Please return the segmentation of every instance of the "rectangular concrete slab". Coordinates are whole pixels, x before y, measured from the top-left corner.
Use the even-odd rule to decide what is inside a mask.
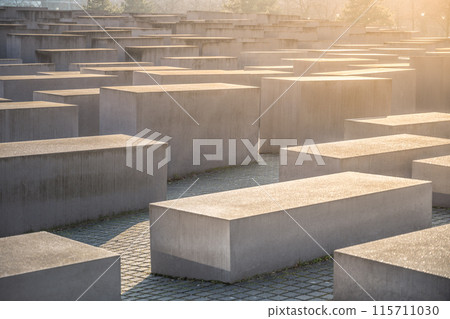
[[[0,104],[0,143],[33,140],[73,137],[78,137],[78,106],[70,104],[56,103],[41,101],[35,101],[33,102],[6,102]]]
[[[117,85],[133,85],[133,73],[136,71],[149,72],[165,70],[186,70],[183,68],[168,66],[144,66],[135,64],[132,66],[106,67],[99,67],[93,68],[83,67],[81,70],[81,74],[94,74],[113,75],[117,76]]]
[[[168,45],[166,46],[128,46],[125,48],[129,55],[126,56],[127,61],[131,61],[131,57],[132,58],[138,61],[152,62],[156,65],[161,65],[161,58],[165,57],[176,56],[199,56],[199,49],[197,46],[183,45]]]
[[[302,151],[302,146],[287,147],[287,165],[280,165],[280,181],[323,175],[346,171],[352,171],[410,178],[412,173],[412,161],[414,160],[446,155],[450,153],[450,139],[404,134],[393,135],[360,139],[320,144],[315,145],[318,149],[310,148]],[[320,162],[314,154],[319,154],[324,162]]]
[[[69,66],[71,63],[82,62],[88,63],[99,62],[114,62],[118,61],[118,55],[116,49],[104,48],[85,48],[81,49],[40,49],[36,50],[36,58],[38,62],[45,63],[54,63],[56,70],[62,71],[69,70]]]
[[[172,276],[233,282],[259,274],[274,271],[323,256],[337,248],[425,228],[431,226],[431,187],[430,182],[349,172],[211,194],[150,204],[150,222],[155,222],[151,229],[151,272]]]
[[[198,70],[215,70],[219,69],[224,70],[234,70],[238,68],[237,58],[228,56],[201,56],[199,57],[165,57],[161,59],[161,64],[164,65],[178,67],[193,69]]]
[[[99,102],[100,88],[92,88],[90,89],[53,90],[47,91],[34,91],[33,95],[33,99],[37,101],[47,101],[59,103],[73,104],[78,106],[78,136],[86,136],[99,135]]]
[[[248,139],[252,145],[257,144],[258,130],[257,125],[251,125],[252,119],[258,115],[260,91],[257,87],[220,83],[198,83],[196,84],[186,84],[110,87],[101,88],[100,95],[100,134],[107,134],[120,133],[134,135],[146,129],[171,137],[170,143],[172,155],[169,165],[169,177],[182,176],[193,172],[204,171],[211,168],[240,164],[250,154],[240,139]],[[194,164],[194,139],[220,139],[224,146],[222,158],[207,160],[201,155],[198,163]],[[228,142],[232,139],[237,139],[236,148],[236,163],[230,163]],[[215,153],[213,146],[203,146],[202,154]]]
[[[341,71],[314,73],[312,75],[325,76],[362,76],[367,77],[388,78],[392,79],[392,91],[391,114],[403,114],[414,113],[416,110],[416,71],[413,69],[385,68],[368,68],[370,69],[365,69]]]
[[[0,237],[47,229],[59,226],[80,222],[120,213],[135,211],[145,208],[149,202],[164,200],[166,196],[167,178],[167,166],[157,169],[157,165],[164,157],[167,144],[143,139],[130,140],[131,136],[122,135],[69,138],[8,143],[0,143],[0,190],[3,196],[0,205]],[[149,145],[155,145],[153,175],[148,174],[143,170],[139,171],[134,164],[136,160],[136,146],[133,142],[145,142]],[[133,160],[132,167],[127,167],[127,144]],[[141,158],[146,163],[145,151]]]
[[[413,161],[412,166],[412,177],[418,179],[427,180],[432,181],[433,191],[433,205],[440,207],[450,207],[450,155],[444,156]]]
[[[315,143],[343,140],[344,136],[344,125],[345,119],[362,117],[383,116],[389,115],[391,111],[391,100],[392,80],[364,77],[309,76],[300,78],[295,77],[275,78],[266,78],[262,79],[260,125],[260,138],[268,140],[261,147],[261,152],[279,152],[279,147],[270,145],[269,139],[297,139],[298,145],[303,144],[306,139],[313,139]]]
[[[444,138],[450,138],[450,113],[429,112],[431,113],[422,113],[397,115],[382,117],[355,119],[347,119],[345,122],[345,139],[347,140],[398,134],[409,134],[429,136]]]
[[[446,301],[450,300],[450,254],[448,248],[450,244],[450,225],[444,225],[367,243],[334,251],[335,264],[334,269],[334,300],[365,300],[390,301],[398,300],[405,301],[435,301],[439,300]],[[357,283],[368,292],[366,294],[356,283]]]
[[[75,301],[81,296],[80,300],[112,300],[121,300],[120,255],[108,251],[46,232],[38,232],[29,234],[0,238],[0,288],[0,300],[7,301]],[[95,284],[82,297],[82,295],[95,281]]]
[[[27,63],[25,64],[0,64],[0,76],[11,75],[30,75],[35,74],[39,72],[44,72],[55,71],[55,66],[51,63]]]
[[[88,68],[107,67],[118,67],[137,66],[151,66],[154,64],[150,62],[139,62],[139,65],[135,62],[106,62],[94,63],[90,62],[92,63],[71,63],[69,66],[69,71],[79,71],[84,67]]]
[[[29,101],[33,100],[33,92],[36,91],[48,90],[71,89],[98,88],[102,86],[116,85],[118,77],[110,75],[86,74],[64,74],[56,75],[35,75],[13,76],[0,76],[0,97],[11,99],[14,101]]]
[[[234,84],[256,86],[261,87],[261,80],[263,77],[292,76],[292,73],[286,72],[266,70],[252,70],[248,71],[244,70],[183,70],[181,71],[162,71],[146,72],[136,71],[133,76],[133,85],[147,85],[155,84],[155,79],[158,84],[177,84],[200,83],[229,83]]]

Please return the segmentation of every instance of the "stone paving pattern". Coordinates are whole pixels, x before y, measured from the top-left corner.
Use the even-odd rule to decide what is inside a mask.
[[[331,259],[288,269],[255,277],[233,284],[227,284],[214,282],[157,276],[151,274],[150,257],[149,222],[148,212],[144,211],[79,225],[54,232],[60,235],[92,245],[101,247],[121,255],[122,300],[274,300],[333,300],[333,263]],[[267,165],[263,166],[255,163],[245,166],[213,170],[209,172],[191,176],[185,179],[170,182],[168,186],[168,199],[176,199],[195,182],[193,186],[182,196],[185,197],[246,187],[256,186],[254,179],[261,185],[278,181],[278,155],[263,155]],[[450,209],[433,208],[433,226],[450,223]]]

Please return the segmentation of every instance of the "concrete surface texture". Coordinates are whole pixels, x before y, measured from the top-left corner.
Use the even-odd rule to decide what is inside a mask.
[[[120,293],[121,280],[120,275],[120,255],[113,253],[101,248],[95,247],[46,232],[38,232],[29,234],[0,238],[0,253],[2,257],[0,261],[0,301],[58,301],[93,300],[97,301],[116,300],[121,300]],[[95,284],[92,288],[85,292],[89,287],[111,264],[112,266]]]
[[[86,137],[6,143],[0,143],[0,161],[1,177],[0,188],[4,197],[1,203],[0,226],[0,236],[6,236],[41,230],[125,212],[132,212],[146,207],[149,202],[164,200],[166,196],[167,174],[167,166],[157,169],[157,164],[164,158],[167,145],[159,142],[149,141],[151,145],[159,145],[154,154],[154,163],[153,176],[126,166],[126,145],[131,136],[121,135]],[[136,151],[136,145],[132,144],[133,155]],[[143,153],[143,163],[146,163],[147,156]],[[136,143],[143,141],[138,139]]]
[[[179,71],[160,71],[148,72],[136,71],[133,76],[133,85],[150,85],[155,84],[155,80],[160,84],[176,84],[199,83],[230,83],[234,84],[256,86],[260,87],[262,78],[267,77],[273,77],[292,76],[292,73],[288,72],[265,70],[181,70]]]
[[[14,76],[0,76],[0,97],[11,99],[14,101],[29,101],[33,100],[33,92],[36,91],[47,90],[70,89],[95,88],[108,85],[115,85],[117,80],[117,76],[92,74],[61,74],[59,75],[36,75]]]
[[[112,75],[117,76],[117,85],[133,85],[133,73],[136,71],[149,72],[165,70],[186,70],[180,67],[164,66],[145,66],[135,63],[130,66],[119,66],[97,67],[83,67],[80,72],[82,74],[95,74]]]
[[[49,91],[34,91],[33,95],[33,99],[37,101],[47,101],[59,103],[73,104],[78,106],[78,136],[88,136],[99,135],[99,102],[100,88],[92,88],[90,89],[53,90]]]
[[[316,176],[345,171],[354,171],[410,178],[412,173],[412,161],[414,160],[446,155],[450,153],[450,139],[404,134],[393,135],[320,144],[316,145],[317,149],[310,148],[302,151],[302,146],[287,147],[287,165],[280,165],[280,181]],[[316,158],[317,152],[321,156],[323,164]]]
[[[263,78],[261,89],[260,139],[297,139],[300,146],[308,139],[313,139],[317,143],[342,140],[344,136],[344,125],[345,119],[351,118],[389,115],[391,110],[391,95],[392,85],[390,79],[383,79],[363,77],[307,76],[299,79],[295,77],[275,78]],[[279,147],[271,146],[268,141],[262,146],[260,151],[264,153],[271,152],[278,152]]]
[[[418,179],[427,180],[432,181],[433,189],[433,205],[439,207],[450,207],[450,155],[444,156],[413,161],[412,168],[412,177]]]
[[[164,213],[164,217],[151,227],[151,260],[153,273],[173,276],[230,282],[292,266],[301,261],[308,261],[325,255],[335,249],[428,227],[431,225],[431,182],[349,172],[243,189],[150,204],[150,220],[156,220]],[[310,236],[320,243],[321,247],[311,240]],[[355,207],[364,207],[363,213]],[[381,210],[380,205],[390,202]],[[330,222],[323,224],[324,218]]]
[[[434,111],[441,112],[450,112],[450,92],[448,89],[450,86],[450,57],[434,57],[427,56],[423,57],[411,57],[410,63],[412,68],[416,68],[416,81],[417,89],[416,94],[417,112],[430,112]]]
[[[219,69],[224,70],[233,70],[238,69],[238,61],[236,57],[226,56],[201,56],[199,57],[165,57],[161,59],[161,64],[170,66],[179,67],[198,70],[215,70]]]
[[[200,83],[198,84],[150,85],[100,88],[100,134],[107,134],[120,133],[135,135],[146,128],[173,138],[170,142],[172,155],[169,165],[169,177],[182,176],[194,172],[219,167],[240,164],[250,155],[246,146],[239,139],[247,139],[252,146],[257,144],[258,132],[257,126],[251,124],[252,120],[258,116],[260,88],[222,83]],[[216,154],[214,145],[200,147],[201,156],[198,164],[194,163],[194,139],[222,139],[223,151],[223,157],[208,161],[202,154]],[[235,148],[229,149],[229,139],[236,139],[236,158],[234,164],[230,163],[229,155]],[[180,111],[180,104],[187,113]]]
[[[345,139],[347,140],[398,134],[409,134],[429,136],[444,138],[450,138],[450,113],[428,112],[430,113],[422,113],[398,115],[374,118],[348,119],[345,122]]]
[[[416,90],[416,75],[414,69],[383,68],[371,68],[369,69],[352,70],[318,73],[314,73],[311,75],[326,76],[362,76],[367,77],[388,78],[392,79],[392,91],[391,114],[405,114],[414,113],[416,110],[416,98],[415,94]]]
[[[33,140],[73,137],[78,137],[78,106],[72,104],[56,103],[41,101],[33,102],[6,102],[0,104],[0,143]]]
[[[337,250],[334,253],[335,262],[334,269],[334,300],[365,300],[390,301],[396,300],[435,301],[448,301],[450,297],[450,271],[448,264],[450,257],[448,249],[450,242],[450,225],[445,225],[438,227],[423,230]],[[352,274],[352,279],[341,268]],[[365,289],[367,293],[357,286],[356,282]]]
[[[82,62],[88,63],[91,62],[114,62],[118,61],[117,49],[103,48],[85,48],[83,49],[40,49],[36,50],[36,56],[37,62],[44,63],[53,63],[57,71],[64,71],[69,70],[69,66],[71,63]]]

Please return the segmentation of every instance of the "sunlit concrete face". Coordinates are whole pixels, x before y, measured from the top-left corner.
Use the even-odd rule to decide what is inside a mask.
[[[314,73],[311,75],[328,76],[362,76],[367,77],[388,78],[392,79],[392,91],[391,114],[407,114],[416,112],[416,98],[415,94],[416,90],[416,72],[414,69],[384,68],[369,68],[365,69],[344,71],[339,71],[318,73]]]
[[[368,138],[320,144],[316,144],[317,150],[312,149],[304,150],[300,147],[288,147],[287,152],[287,165],[280,165],[280,181],[323,175],[346,171],[352,171],[410,178],[412,173],[412,164],[414,160],[446,155],[450,152],[450,139],[404,134],[385,136]],[[319,162],[314,155],[319,153],[324,163]]]
[[[399,134],[410,134],[430,136],[450,139],[450,113],[429,112],[431,113],[422,113],[398,115],[383,117],[352,119],[347,119],[345,122],[345,139],[347,140],[381,136]]]
[[[445,225],[367,243],[334,251],[334,300],[343,301],[372,300],[372,298],[378,301],[411,300],[438,300],[447,301],[450,297],[450,273],[448,265],[448,248],[450,244],[450,225]]]
[[[2,257],[0,261],[0,287],[0,300],[5,301],[67,301],[82,300],[105,301],[109,300],[113,301],[121,300],[120,256],[101,248],[95,247],[46,232],[38,232],[29,234],[0,238],[0,253]],[[93,289],[86,290],[94,283]],[[103,276],[99,277],[103,272]]]
[[[412,165],[412,177],[418,179],[427,180],[432,181],[433,189],[433,205],[440,207],[450,207],[450,155],[424,159],[414,161]]]
[[[313,139],[315,143],[343,140],[344,136],[344,123],[347,118],[378,116],[389,115],[391,110],[391,79],[384,79],[361,77],[310,76],[310,77],[294,78],[290,77],[282,78],[263,78],[262,83],[261,110],[259,122],[261,139],[298,139],[298,145],[302,145],[306,139]],[[271,145],[267,142],[262,145],[261,152],[278,152],[279,147]]]
[[[259,274],[270,272],[323,256],[335,249],[428,227],[431,223],[431,182],[349,172],[312,178],[212,194],[150,204],[150,220],[159,220],[151,227],[151,267],[153,273],[173,276],[233,282]],[[308,234],[320,243],[325,251],[310,238]],[[301,227],[308,230],[307,234]]]

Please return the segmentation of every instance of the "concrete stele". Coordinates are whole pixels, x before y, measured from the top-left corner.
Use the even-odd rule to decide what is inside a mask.
[[[325,255],[338,248],[425,228],[431,226],[431,182],[349,172],[331,175],[210,194],[150,204],[150,220],[158,220],[151,230],[151,272],[170,276],[234,282],[252,276],[293,266],[300,261],[308,261]],[[323,248],[318,245],[297,225],[297,221]]]

